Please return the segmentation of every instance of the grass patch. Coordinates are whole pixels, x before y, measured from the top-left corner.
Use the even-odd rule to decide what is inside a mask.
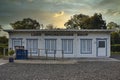
[[[120,55],[120,52],[111,52],[112,55]]]

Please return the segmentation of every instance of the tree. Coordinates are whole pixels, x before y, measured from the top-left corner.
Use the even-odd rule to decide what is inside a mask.
[[[0,55],[3,55],[3,50],[4,48],[8,48],[8,38],[5,36],[0,36]],[[6,53],[7,55],[7,50]]]
[[[119,25],[117,23],[113,22],[109,22],[107,25],[107,28],[110,29],[115,29],[117,31],[112,32],[111,35],[111,43],[114,44],[120,44],[120,32]]]
[[[106,23],[102,18],[102,14],[99,14],[95,13],[94,15],[90,17],[86,15],[83,14],[73,15],[74,16],[63,25],[65,25],[67,29],[106,29]]]
[[[7,44],[8,42],[8,38],[5,37],[7,36],[1,36],[0,39],[0,44]]]
[[[112,32],[111,35],[111,43],[114,44],[120,44],[120,31],[118,32]]]
[[[56,29],[56,27],[52,24],[48,24],[47,26],[46,24],[46,29]]]
[[[115,29],[119,28],[119,25],[117,23],[113,22],[109,22],[107,25],[107,28],[110,29]]]
[[[10,23],[10,24],[13,28],[14,29],[38,29],[39,27],[39,30],[41,26],[40,25],[37,21],[30,18],[26,18],[21,21],[17,21],[14,23]]]
[[[75,14],[77,15],[73,15],[73,17],[71,17],[71,19],[67,21],[64,25],[64,27],[65,25],[67,29],[78,29],[82,27],[83,27],[84,23],[85,20],[89,18],[89,16],[82,14],[77,14],[79,15]]]

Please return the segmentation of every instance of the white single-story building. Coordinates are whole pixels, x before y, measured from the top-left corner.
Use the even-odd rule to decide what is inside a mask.
[[[64,54],[64,57],[70,58],[70,57],[74,58],[85,57],[110,57],[110,34],[112,31],[113,30],[101,29],[83,29],[79,30],[75,29],[51,29],[53,30],[43,29],[39,30],[35,29],[20,29],[15,30],[4,30],[9,33],[9,48],[15,49],[15,46],[24,46],[24,49],[28,50],[28,54],[31,54],[33,56],[45,56],[47,52],[47,54],[51,57],[55,55],[53,54],[56,53],[56,57],[62,57],[62,54]]]

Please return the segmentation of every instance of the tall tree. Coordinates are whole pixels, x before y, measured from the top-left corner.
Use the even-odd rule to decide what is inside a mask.
[[[65,25],[67,29],[80,29],[78,28],[83,29],[106,29],[106,23],[102,18],[102,14],[99,14],[95,13],[94,15],[90,17],[86,15],[83,14],[75,15],[69,20],[63,25]]]
[[[10,23],[10,24],[13,28],[14,29],[38,29],[39,27],[39,30],[41,26],[40,25],[37,21],[30,18],[25,18],[21,21],[17,21],[13,23]]]
[[[118,32],[112,32],[111,35],[111,43],[114,44],[120,44],[120,31]]]
[[[1,36],[0,39],[0,44],[7,44],[8,42],[8,38],[5,36]]]
[[[75,16],[74,14],[72,18],[71,16],[71,19],[67,21],[64,25],[64,27],[65,25],[67,29],[78,29],[83,27],[84,25],[84,21],[89,18],[89,16],[82,14],[76,14]]]
[[[117,23],[113,22],[109,22],[107,25],[107,28],[110,29],[115,29],[119,28],[119,25]]]

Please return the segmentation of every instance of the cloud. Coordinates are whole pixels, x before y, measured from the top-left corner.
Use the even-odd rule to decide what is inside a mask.
[[[120,12],[116,12],[112,15],[116,16],[120,15]]]
[[[119,10],[115,10],[109,9],[106,11],[106,15],[107,14],[114,16],[120,16],[120,11]]]
[[[33,2],[35,0],[26,0],[29,2]]]
[[[64,15],[64,11],[60,11],[60,12],[54,14],[54,17],[59,17]]]

